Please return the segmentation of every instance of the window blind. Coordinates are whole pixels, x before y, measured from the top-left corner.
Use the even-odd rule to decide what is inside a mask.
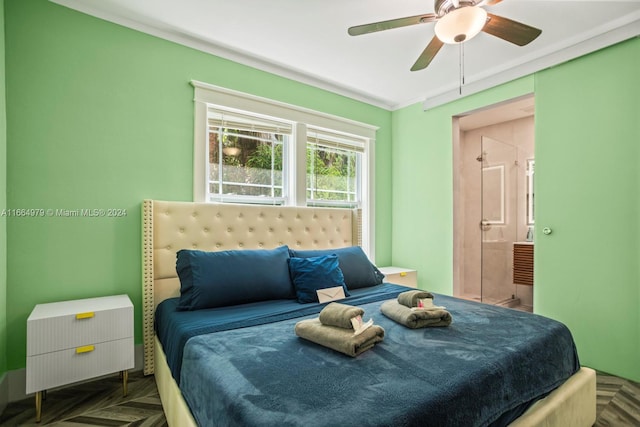
[[[365,139],[354,136],[332,132],[325,130],[314,129],[309,127],[307,134],[307,142],[310,144],[328,148],[338,149],[363,153],[365,149]]]
[[[292,134],[292,124],[285,121],[282,121],[268,117],[256,115],[248,115],[233,111],[210,107],[208,110],[208,126],[211,128],[226,128],[244,131],[270,133],[288,135]]]

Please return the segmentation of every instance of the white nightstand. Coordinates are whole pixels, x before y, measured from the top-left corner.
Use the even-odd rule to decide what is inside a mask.
[[[133,306],[127,294],[36,305],[27,320],[26,394],[36,393],[36,419],[40,422],[42,395],[48,389],[120,371],[123,379],[123,394],[127,394],[128,369],[134,368],[134,343]]]
[[[416,270],[398,267],[389,266],[387,267],[377,267],[385,276],[384,282],[387,282],[417,288],[418,284],[417,279],[417,272]]]

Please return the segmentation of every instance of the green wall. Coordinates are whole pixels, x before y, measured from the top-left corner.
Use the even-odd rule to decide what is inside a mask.
[[[640,85],[637,79],[640,72],[640,39],[637,38],[537,74],[536,79],[536,242],[534,306],[539,313],[561,320],[570,327],[579,346],[581,360],[585,365],[597,367],[605,371],[640,380],[640,276],[638,272],[640,261],[640,188],[639,181],[640,147]],[[553,233],[548,236],[541,234],[541,227],[550,227]]]
[[[640,268],[640,181],[638,165],[640,161],[640,87],[636,78],[640,67],[640,39],[636,38],[524,78],[424,112],[418,104],[393,113],[392,205],[392,264],[417,268],[420,287],[451,294],[453,289],[453,261],[452,116],[475,108],[533,92],[536,98],[536,232],[534,307],[535,312],[565,322],[574,334],[582,364],[640,381]],[[544,237],[540,229],[546,226],[552,227],[553,234]]]
[[[493,89],[426,111],[418,104],[392,112],[392,136],[393,146],[392,169],[392,215],[393,219],[392,236],[392,264],[417,269],[420,288],[451,295],[453,291],[453,187],[452,116],[518,96],[533,93],[533,77],[526,77]]]
[[[7,164],[6,157],[6,108],[5,79],[4,6],[4,0],[0,0],[0,211],[6,208],[6,168]],[[6,358],[7,350],[7,335],[6,296],[7,292],[6,243],[6,216],[0,216],[0,381],[7,368]]]
[[[7,204],[12,208],[70,209],[89,208],[124,208],[129,212],[126,218],[77,218],[49,217],[7,218],[7,266],[8,370],[24,367],[26,318],[36,303],[121,293],[128,293],[135,305],[136,342],[141,342],[141,274],[140,209],[142,199],[192,200],[193,89],[188,82],[193,79],[282,101],[379,126],[376,145],[376,201],[376,261],[382,265],[391,262],[390,164],[391,112],[260,71],[75,12],[44,0],[6,0],[7,162]]]

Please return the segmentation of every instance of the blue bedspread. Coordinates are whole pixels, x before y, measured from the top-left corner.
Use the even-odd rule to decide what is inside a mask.
[[[170,369],[175,380],[179,385],[183,351],[187,341],[191,338],[199,335],[287,320],[319,313],[327,304],[300,304],[295,299],[275,300],[211,309],[188,311],[175,311],[178,304],[178,298],[173,298],[164,301],[158,305],[155,315],[155,324],[156,332],[163,347]],[[377,286],[352,290],[351,296],[341,301],[346,304],[357,305],[394,298],[400,293],[409,289],[403,286],[387,283]]]
[[[180,388],[200,426],[469,426],[506,425],[522,413],[534,401],[547,394],[579,369],[579,362],[571,334],[564,325],[543,317],[513,310],[436,295],[435,304],[446,306],[454,321],[449,327],[412,330],[397,324],[383,316],[378,309],[382,301],[406,289],[392,285],[382,285],[356,295],[346,302],[363,307],[365,320],[370,317],[386,331],[384,341],[355,359],[297,337],[293,329],[301,314],[284,308],[287,304],[274,304],[276,319],[291,318],[257,326],[269,316],[250,306],[250,320],[235,320],[236,324],[255,323],[256,327],[223,330],[192,337],[185,345],[180,378]],[[323,305],[298,305],[299,309],[315,311],[301,316],[314,317]]]

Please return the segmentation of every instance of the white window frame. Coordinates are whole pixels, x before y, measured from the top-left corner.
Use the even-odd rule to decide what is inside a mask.
[[[289,178],[289,194],[287,205],[306,206],[306,182],[305,175],[295,177],[295,170],[306,171],[306,154],[300,156],[299,150],[303,149],[306,153],[307,126],[339,132],[367,139],[364,149],[361,172],[362,216],[362,247],[371,259],[375,259],[375,140],[378,127],[301,107],[193,80],[190,84],[194,87],[195,119],[194,137],[193,192],[193,200],[197,202],[206,202],[208,180],[207,169],[207,157],[208,130],[207,113],[208,105],[214,105],[288,120],[294,123],[294,141],[303,141],[304,143],[291,144],[287,153],[291,162],[295,162],[295,167],[288,168]]]
[[[316,150],[327,151],[332,149],[343,150],[350,153],[355,156],[356,164],[356,170],[361,172],[363,167],[366,143],[366,139],[352,137],[335,133],[329,130],[315,128],[307,126],[306,144],[306,149],[309,150],[309,144],[316,144]],[[323,206],[346,207],[346,205],[353,205],[354,202],[348,202],[327,200],[315,199],[306,199],[307,206]],[[362,200],[364,197],[362,193],[362,186],[363,178],[361,173],[357,173],[354,192],[357,197],[356,203],[358,207],[362,204]],[[305,182],[305,191],[313,190],[307,186],[307,182]]]
[[[249,120],[254,119],[258,121],[262,120],[271,121],[270,125],[277,127],[279,123],[283,126],[284,134],[288,136],[283,144],[283,170],[281,171],[283,175],[283,186],[281,196],[269,196],[265,197],[261,196],[233,195],[224,194],[214,196],[211,192],[207,190],[211,182],[210,177],[210,162],[206,161],[207,186],[205,188],[204,200],[213,202],[224,203],[249,203],[279,205],[287,205],[288,191],[287,187],[289,172],[289,157],[288,150],[293,139],[293,123],[287,121],[270,118],[266,118],[256,114],[251,114],[247,115],[247,112],[233,110],[226,107],[209,105],[207,121],[208,123],[208,131],[207,138],[209,138],[212,132],[211,119],[213,118],[209,115],[213,109],[214,122],[222,119],[221,117],[228,113],[230,117],[237,117],[238,114]],[[230,183],[221,179],[219,183],[221,188]],[[238,183],[240,185],[254,185],[256,184]],[[222,176],[224,165],[219,171]],[[219,133],[220,128],[218,127],[215,133]],[[222,161],[222,157],[218,160]]]

